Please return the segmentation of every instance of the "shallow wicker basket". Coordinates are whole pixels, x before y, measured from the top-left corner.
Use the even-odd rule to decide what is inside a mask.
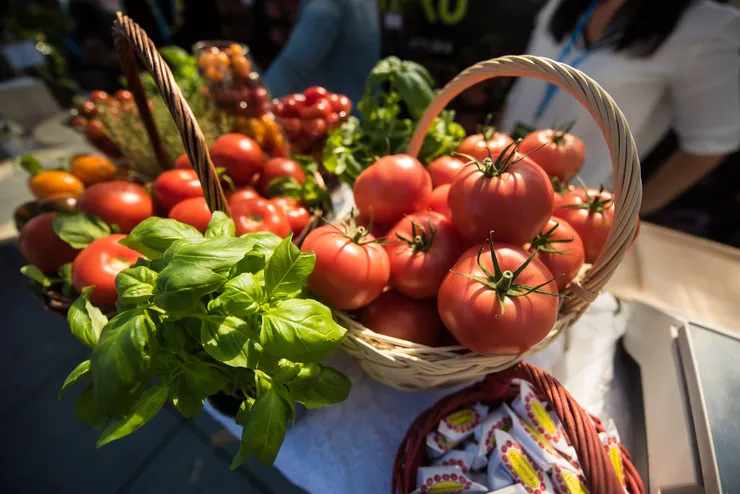
[[[565,290],[566,297],[561,306],[558,318],[552,331],[540,344],[524,354],[499,356],[476,354],[462,347],[429,347],[378,334],[366,328],[345,313],[337,313],[337,319],[350,330],[343,346],[345,350],[358,360],[361,367],[374,379],[396,388],[411,391],[455,384],[507,368],[545,347],[560,333],[575,323],[610,278],[626,253],[637,228],[638,215],[642,192],[639,161],[635,144],[624,116],[610,96],[592,79],[568,65],[544,58],[532,56],[510,56],[488,60],[467,68],[442,89],[422,116],[407,150],[408,154],[417,156],[425,135],[431,123],[451,100],[466,89],[480,82],[496,77],[528,77],[540,79],[558,86],[569,93],[588,110],[602,131],[609,148],[613,165],[615,208],[614,224],[603,250],[593,265]]]
[[[605,431],[600,422],[585,412],[557,380],[544,371],[530,364],[520,363],[501,372],[487,376],[484,380],[444,398],[418,416],[410,426],[397,451],[394,463],[391,494],[408,494],[415,489],[417,472],[419,466],[431,464],[426,455],[425,438],[428,433],[435,430],[441,419],[456,411],[479,402],[495,407],[505,402],[511,402],[518,392],[518,386],[511,383],[515,377],[531,383],[535,392],[550,404],[562,423],[569,440],[577,452],[589,492],[596,494],[624,494],[623,489],[609,457],[597,433]],[[629,494],[645,494],[644,484],[632,463],[628,451],[621,445],[622,470]]]

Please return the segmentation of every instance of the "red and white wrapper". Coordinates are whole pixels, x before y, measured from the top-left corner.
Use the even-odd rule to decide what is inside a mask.
[[[536,395],[530,384],[526,381],[520,380],[520,391],[518,395],[511,404],[511,408],[523,419],[535,428],[555,449],[568,455],[575,456],[572,447],[568,442],[567,436],[561,423],[555,415],[548,412],[546,405]]]
[[[474,455],[467,451],[461,450],[450,450],[434,462],[432,466],[456,466],[460,468],[463,474],[468,474],[473,467]]]
[[[556,494],[591,494],[585,484],[583,477],[569,470],[561,468],[560,466],[555,466],[550,473],[550,478],[555,489]]]
[[[463,445],[463,450],[471,454],[473,457],[472,469],[477,471],[482,469],[486,467],[488,462],[488,456],[479,454],[479,445],[476,441],[468,440]]]
[[[512,420],[508,413],[501,406],[488,415],[476,428],[473,435],[478,442],[478,454],[482,456],[487,456],[495,448],[495,439],[494,430],[500,429],[508,432],[512,426]]]
[[[458,443],[472,436],[476,427],[488,416],[489,408],[478,403],[471,407],[456,411],[441,420],[437,430],[446,437],[449,442],[454,442]]]
[[[441,456],[445,453],[453,449],[460,441],[453,442],[448,440],[446,437],[437,431],[433,431],[427,434],[426,441],[427,453],[430,458],[437,458]]]
[[[510,434],[501,430],[495,430],[496,444],[494,454],[514,480],[522,485],[528,494],[554,494],[554,489],[545,471],[541,469],[533,459],[524,449],[518,441]]]
[[[436,493],[485,493],[489,492],[487,487],[474,482],[457,467],[451,466],[447,466],[435,467],[420,467],[417,476],[417,489],[411,494]]]
[[[490,489],[496,490],[516,484],[515,480],[511,476],[501,460],[502,459],[493,453],[489,461],[487,473],[487,484]]]
[[[612,420],[604,425],[608,432],[606,433],[599,433],[599,436],[606,450],[612,465],[622,486],[626,492],[626,483],[619,438]]]
[[[507,487],[493,491],[487,494],[527,494],[527,492],[522,485],[518,483]]]

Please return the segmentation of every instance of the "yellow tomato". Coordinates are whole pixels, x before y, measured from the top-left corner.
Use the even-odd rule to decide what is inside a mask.
[[[110,180],[114,178],[116,174],[116,167],[107,158],[93,155],[80,155],[73,157],[70,161],[70,172],[77,177],[87,186],[97,183]]]
[[[29,181],[29,187],[32,193],[39,199],[44,199],[58,195],[65,195],[75,197],[79,197],[83,192],[85,187],[83,183],[80,179],[68,172],[57,170],[48,170],[36,174],[31,177]]]

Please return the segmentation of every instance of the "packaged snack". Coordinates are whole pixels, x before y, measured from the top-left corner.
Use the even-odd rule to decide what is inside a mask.
[[[445,436],[448,441],[458,443],[467,438],[472,436],[475,428],[488,414],[489,408],[478,403],[471,407],[461,410],[455,412],[442,419],[438,427],[439,432]]]
[[[450,450],[434,462],[433,466],[458,466],[464,474],[468,474],[473,465],[474,455],[469,452],[462,450]]]
[[[567,439],[564,428],[557,417],[547,411],[546,406],[536,395],[530,384],[525,381],[520,381],[520,391],[518,395],[511,404],[511,408],[523,419],[531,425],[557,450],[570,455],[572,448]]]
[[[520,484],[518,483],[502,489],[495,490],[487,494],[528,494],[527,490]]]
[[[495,439],[494,430],[500,429],[508,432],[511,428],[512,424],[511,418],[503,407],[499,407],[485,418],[476,428],[473,435],[478,442],[478,454],[486,457],[495,448]]]
[[[437,458],[453,448],[460,442],[458,441],[449,441],[447,438],[437,431],[432,431],[427,435],[426,439],[427,453],[430,458]]]
[[[490,459],[487,472],[487,484],[490,489],[495,490],[510,486],[516,483],[503,464],[500,457],[494,454]]]
[[[550,478],[555,489],[556,494],[589,494],[589,491],[585,484],[583,477],[569,470],[561,468],[560,466],[555,466],[550,473]]]
[[[472,470],[480,470],[486,467],[488,460],[487,455],[479,453],[479,443],[472,441],[466,441],[463,445],[463,450],[469,452],[473,457]]]
[[[489,488],[471,481],[458,467],[450,466],[443,466],[441,467],[423,467],[419,468],[417,476],[417,489],[413,494],[432,493],[487,493]]]
[[[522,447],[516,439],[506,432],[499,430],[495,430],[496,444],[494,452],[513,479],[524,486],[532,489],[532,492],[538,491],[542,494],[554,494],[553,487],[549,479]]]

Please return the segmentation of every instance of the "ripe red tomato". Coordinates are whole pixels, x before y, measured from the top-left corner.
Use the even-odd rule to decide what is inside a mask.
[[[240,134],[227,134],[218,138],[211,147],[210,152],[213,163],[215,167],[221,167],[225,168],[226,172],[236,185],[241,185],[248,184],[253,177],[261,171],[264,161],[263,153],[259,146],[255,141],[248,137]]]
[[[307,282],[308,289],[326,303],[335,308],[347,310],[360,308],[375,300],[382,292],[388,283],[390,274],[388,255],[372,234],[363,234],[364,230],[348,231],[345,225],[325,225],[312,230],[302,243],[301,251],[316,254],[316,265]]]
[[[51,229],[56,212],[47,212],[33,218],[24,225],[20,233],[18,241],[18,247],[21,253],[29,263],[35,266],[46,275],[56,275],[58,270],[62,265],[72,261],[79,252],[61,239]]]
[[[110,98],[109,94],[104,91],[100,90],[94,90],[90,93],[89,97],[90,101],[97,102],[106,102],[110,100]]]
[[[165,211],[169,211],[176,204],[186,199],[196,197],[202,197],[204,194],[196,172],[192,169],[178,169],[165,171],[158,176],[154,183],[153,190],[154,195],[158,203]]]
[[[552,329],[557,317],[559,297],[534,292],[528,293],[526,287],[539,287],[543,291],[557,295],[557,288],[548,269],[538,260],[534,258],[514,280],[513,275],[531,256],[519,246],[497,243],[494,250],[500,269],[496,269],[492,260],[490,244],[482,249],[473,246],[460,257],[442,283],[438,297],[438,309],[443,322],[457,340],[473,352],[496,355],[513,355],[523,353],[541,341]],[[463,273],[484,279],[486,283],[458,274]],[[494,275],[490,279],[482,267]]]
[[[249,233],[260,232],[271,232],[281,237],[286,237],[291,231],[290,223],[287,217],[273,204],[266,199],[262,198],[254,198],[252,199],[240,201],[231,206],[231,214],[235,223],[236,233],[239,236]]]
[[[490,128],[486,132],[472,135],[465,138],[458,149],[459,153],[471,156],[481,161],[489,157],[489,151],[494,161],[499,154],[514,142],[512,138],[505,134],[497,132],[492,132]]]
[[[487,159],[485,163],[468,164],[458,173],[449,190],[448,201],[452,221],[458,230],[471,242],[479,243],[488,238],[489,232],[493,231],[495,240],[521,245],[531,240],[547,222],[553,212],[553,189],[548,177],[540,167],[526,157],[508,155],[498,167]]]
[[[129,103],[134,101],[134,99],[133,95],[130,91],[122,89],[117,91],[116,91],[115,95],[114,95],[117,101],[121,103]]]
[[[312,118],[301,121],[302,128],[302,132],[308,136],[316,138],[325,135],[327,130],[327,125],[326,121],[320,118]]]
[[[302,117],[305,106],[305,99],[302,95],[293,95],[286,97],[283,101],[283,109],[282,116],[288,118],[296,118],[300,119]],[[300,96],[300,98],[296,97]]]
[[[465,162],[457,158],[449,156],[441,156],[428,164],[427,169],[431,176],[434,188],[446,184],[451,184],[458,172],[465,166]]]
[[[547,224],[532,242],[530,251],[537,251],[537,258],[545,265],[555,278],[556,285],[560,293],[575,278],[585,261],[584,246],[580,236],[565,220],[558,218],[551,218]]]
[[[302,129],[301,122],[299,118],[293,117],[284,117],[278,119],[278,122],[281,126],[285,132],[288,137],[295,137],[299,135]]]
[[[399,220],[403,215],[428,209],[432,188],[432,181],[430,175],[417,159],[408,155],[400,154],[382,157],[359,175],[355,182],[353,189],[356,204],[362,215],[380,223],[392,223]]]
[[[332,107],[329,101],[325,99],[322,99],[317,101],[309,106],[305,108],[302,117],[304,119],[311,119],[316,118],[326,120],[333,113]]]
[[[585,146],[579,138],[569,133],[550,129],[532,132],[524,138],[519,147],[519,152],[529,157],[544,169],[547,174],[564,181],[569,180],[575,176],[583,165],[585,158]]]
[[[193,169],[193,166],[190,161],[189,157],[187,153],[183,153],[175,160],[174,167],[176,169]]]
[[[307,105],[312,105],[320,100],[328,99],[329,93],[325,88],[318,86],[313,86],[304,90],[303,94],[305,97],[305,101]]]
[[[612,227],[614,215],[614,203],[612,194],[607,191],[596,189],[578,189],[565,195],[563,199],[565,204],[554,210],[553,215],[568,222],[579,235],[583,241],[585,256],[585,262],[592,263],[596,260],[606,244],[607,237]]]
[[[437,312],[435,300],[416,300],[405,296],[393,290],[390,290],[382,294],[367,306],[362,309],[360,319],[363,325],[375,332],[398,339],[432,347],[437,346],[441,339],[442,323]]]
[[[85,287],[93,285],[95,286],[90,296],[90,302],[96,306],[110,307],[114,306],[117,300],[117,294],[115,284],[115,279],[118,273],[130,267],[142,256],[137,252],[118,243],[127,235],[119,234],[113,234],[94,241],[81,251],[73,263],[72,270],[72,282],[75,289],[79,292]]]
[[[432,192],[429,207],[432,211],[439,213],[448,218],[451,218],[451,216],[448,204],[448,198],[450,187],[450,183],[436,187]]]
[[[142,186],[134,183],[118,180],[96,183],[87,188],[77,200],[77,211],[85,212],[99,217],[109,225],[118,225],[122,233],[128,233],[143,220],[150,217],[154,214],[154,206],[151,196]]]
[[[242,201],[261,197],[254,187],[248,185],[237,188],[233,193],[227,193],[227,200],[230,207],[237,203]]]
[[[305,228],[313,216],[297,199],[286,197],[275,197],[269,201],[285,214],[289,222],[294,235],[295,236],[299,235]]]
[[[334,112],[333,112],[325,119],[326,121],[327,127],[329,130],[337,128],[342,124],[341,120],[338,114]]]
[[[176,204],[170,211],[168,217],[178,221],[192,226],[199,230],[201,233],[205,233],[212,216],[211,212],[204,197],[193,197],[182,201]]]
[[[269,184],[274,180],[281,177],[290,177],[296,180],[301,185],[305,180],[305,174],[301,166],[295,161],[287,158],[277,157],[272,158],[265,162],[264,167],[260,175],[259,189],[262,195],[267,194]]]
[[[346,96],[338,94],[330,94],[329,98],[332,108],[335,113],[340,114],[344,112],[348,116],[352,109],[352,104],[349,98]]]
[[[442,282],[451,267],[466,248],[465,243],[448,218],[433,211],[414,213],[404,217],[390,231],[388,237],[390,243],[383,245],[389,257],[391,275],[390,280],[393,287],[404,295],[417,299],[435,298]]]

